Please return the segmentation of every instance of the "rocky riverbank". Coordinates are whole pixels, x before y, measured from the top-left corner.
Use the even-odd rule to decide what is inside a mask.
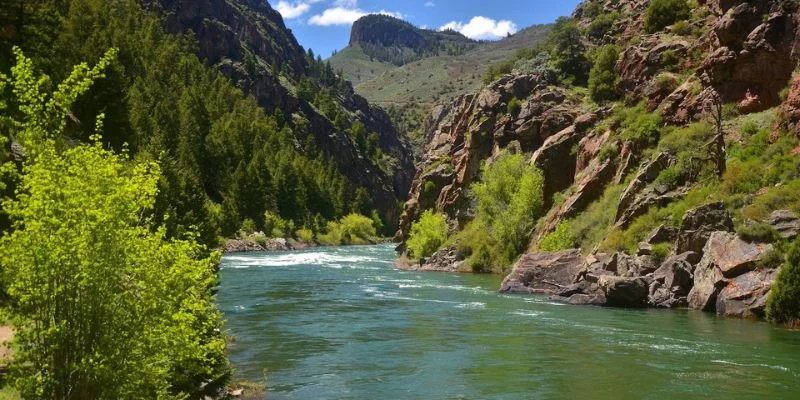
[[[568,250],[557,252],[536,252],[523,255],[503,282],[500,291],[512,293],[529,293],[550,294],[552,299],[570,304],[624,307],[688,308],[713,312],[724,316],[763,319],[767,299],[779,268],[769,263],[773,244],[745,240],[734,232],[730,213],[720,204],[716,203],[700,207],[687,213],[678,232],[674,234],[672,241],[674,255],[661,261],[651,252],[655,237],[660,242],[663,238],[660,228],[652,233],[649,240],[641,243],[636,255],[621,253],[610,254],[600,253],[583,256],[579,250]],[[793,213],[786,211],[775,211],[768,220],[784,239],[794,240],[800,231],[800,219]]]

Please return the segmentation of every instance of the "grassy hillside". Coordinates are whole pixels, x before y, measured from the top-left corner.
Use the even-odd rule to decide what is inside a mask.
[[[356,91],[371,102],[387,107],[392,105],[401,106],[412,103],[428,106],[478,89],[483,86],[482,79],[487,65],[512,58],[518,50],[533,47],[544,39],[550,26],[542,25],[528,28],[512,36],[496,42],[483,43],[473,50],[458,56],[442,55],[428,58],[395,68],[390,68],[389,64],[375,63],[363,64],[357,49],[347,48],[330,59],[335,69],[342,71],[346,79],[351,80],[356,86]],[[361,79],[351,73],[361,65],[368,66],[375,71],[375,77],[370,80],[362,73]],[[383,72],[379,72],[380,68],[386,66]]]
[[[330,60],[331,64],[335,71],[341,72],[354,86],[368,81],[385,72],[398,68],[394,65],[374,58],[366,54],[360,46],[349,46],[344,49],[336,53]]]

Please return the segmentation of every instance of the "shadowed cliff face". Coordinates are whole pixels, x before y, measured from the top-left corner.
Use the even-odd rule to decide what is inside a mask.
[[[363,98],[355,94],[348,83],[337,87],[334,102],[345,110],[351,120],[363,123],[367,132],[378,133],[378,146],[383,154],[393,159],[382,168],[361,151],[344,130],[336,127],[331,119],[307,101],[300,99],[297,94],[297,86],[311,74],[311,68],[304,51],[290,31],[285,26],[279,13],[262,0],[142,0],[144,6],[160,14],[168,31],[175,33],[192,32],[197,44],[197,55],[209,65],[216,67],[247,93],[253,95],[268,114],[278,107],[296,129],[304,129],[312,133],[317,148],[335,160],[341,172],[357,186],[365,187],[373,199],[375,206],[387,222],[396,221],[400,212],[398,204],[406,198],[415,171],[406,139],[399,134],[384,111],[371,105]]]

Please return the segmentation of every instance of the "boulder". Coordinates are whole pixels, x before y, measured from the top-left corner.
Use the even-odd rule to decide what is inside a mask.
[[[716,310],[717,295],[728,283],[727,279],[733,279],[754,269],[763,253],[771,249],[771,245],[747,243],[734,234],[719,231],[712,233],[708,239],[703,252],[703,257],[694,272],[694,285],[688,296],[688,303],[691,308],[708,311]]]
[[[675,253],[679,254],[690,251],[701,254],[708,239],[712,232],[721,231],[732,232],[734,229],[733,219],[730,213],[721,202],[717,202],[701,206],[687,212],[684,217],[677,235]]]
[[[556,252],[541,252],[524,254],[514,266],[511,273],[502,281],[500,292],[553,294],[557,291],[573,284],[575,277],[582,269],[584,265],[584,260],[579,250],[575,249]]]
[[[650,285],[648,297],[648,305],[661,308],[668,308],[683,307],[687,305],[687,296],[692,287],[693,281],[693,265],[691,261],[696,259],[696,253],[686,253],[666,259],[662,264],[652,275],[653,282]]]
[[[777,210],[770,215],[767,222],[776,229],[783,238],[791,241],[798,237],[800,233],[800,218],[794,213],[788,210]]]
[[[600,278],[598,284],[605,294],[607,305],[619,307],[642,307],[646,306],[649,289],[648,281],[644,278],[620,277],[605,276]]]
[[[419,269],[425,271],[454,272],[458,271],[464,259],[463,255],[458,252],[455,246],[447,246],[438,250],[429,258],[426,261]]]
[[[687,296],[692,287],[694,266],[690,261],[696,258],[696,253],[688,252],[679,255],[673,256],[664,261],[660,267],[653,273],[653,279],[663,284],[670,292],[680,296]]]
[[[725,287],[719,292],[716,302],[716,310],[718,314],[731,317],[746,318],[764,318],[766,303],[770,290],[777,274],[777,270],[758,270],[741,275],[729,281]]]
[[[614,255],[615,267],[615,271],[618,276],[627,277],[638,277],[646,275],[655,271],[657,267],[654,263],[653,259],[648,255],[641,255],[635,256],[624,253],[617,253]]]

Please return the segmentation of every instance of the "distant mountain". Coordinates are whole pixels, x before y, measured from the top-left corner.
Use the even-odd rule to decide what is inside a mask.
[[[460,95],[476,91],[483,86],[483,79],[487,66],[514,58],[518,50],[533,48],[545,38],[550,30],[550,25],[539,25],[530,27],[497,42],[475,42],[451,31],[439,32],[419,29],[404,21],[384,16],[368,16],[354,23],[350,45],[329,58],[333,68],[354,84],[356,92],[368,99],[371,103],[380,105],[389,111],[399,129],[413,137],[421,135],[424,117],[433,105],[448,102]],[[438,53],[424,50],[431,47],[416,45],[415,61],[398,66],[386,58],[378,57],[375,49],[404,49],[405,54],[411,54],[411,43],[422,43],[418,37],[434,38],[440,45]]]
[[[436,31],[418,28],[406,21],[386,15],[368,15],[359,19],[353,24],[349,47],[360,47],[367,56],[374,60],[400,66],[425,58],[440,55],[458,55],[463,54],[476,47],[479,42],[472,40],[457,32],[451,30],[443,31]]]

